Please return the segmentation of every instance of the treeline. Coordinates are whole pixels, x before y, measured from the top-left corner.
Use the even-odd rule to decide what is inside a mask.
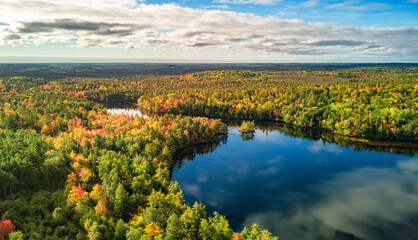
[[[135,104],[142,110],[150,113],[169,113],[232,119],[281,121],[299,126],[313,127],[353,137],[372,139],[416,142],[418,138],[418,114],[416,110],[418,106],[417,94],[418,67],[388,67],[378,66],[333,70],[316,70],[302,69],[258,72],[248,71],[210,71],[179,75],[145,75],[116,78],[72,78],[43,82],[36,79],[46,89],[80,99],[86,99],[108,105]],[[5,88],[11,89],[10,81],[6,81]]]
[[[121,115],[108,115],[102,105],[89,101],[82,95],[76,95],[77,91],[65,91],[72,87],[64,81],[48,81],[24,77],[13,77],[0,80],[0,199],[0,237],[19,239],[205,239],[276,239],[267,231],[261,230],[255,225],[250,229],[245,229],[240,233],[234,233],[225,218],[217,213],[212,215],[207,213],[204,205],[197,203],[192,206],[186,205],[180,185],[170,181],[170,170],[175,163],[173,159],[174,154],[184,148],[203,143],[216,143],[221,139],[217,136],[227,133],[226,125],[220,121],[201,117],[187,117],[172,115],[155,116],[146,119]]]
[[[207,71],[224,70],[274,71],[276,72],[287,71],[291,72],[296,71],[324,71],[337,72],[343,70],[352,71],[352,68],[367,72],[375,69],[378,71],[389,69],[396,69],[400,71],[407,68],[418,66],[416,63],[392,63],[370,64],[354,63],[346,64],[342,63],[328,64],[299,64],[295,63],[291,64],[273,64],[269,63],[249,64],[189,64],[171,64],[149,63],[140,63],[136,64],[132,63],[57,63],[27,64],[0,64],[0,77],[19,76],[23,76],[40,77],[48,79],[53,79],[71,77],[87,77],[102,78],[123,77],[137,75],[171,75],[184,74]]]
[[[344,135],[363,138],[387,140],[418,141],[418,113],[416,109],[418,105],[418,90],[416,69],[412,69],[408,72],[402,73],[382,72],[381,76],[373,72],[358,79],[354,82],[338,79],[309,82],[309,74],[304,81],[294,80],[284,80],[272,73],[258,73],[234,71],[208,72],[183,76],[182,81],[166,81],[159,79],[160,84],[167,87],[150,90],[138,99],[138,107],[143,110],[156,113],[167,113],[195,115],[226,118],[266,120],[279,121],[301,126],[321,128]],[[297,77],[307,72],[296,72]]]

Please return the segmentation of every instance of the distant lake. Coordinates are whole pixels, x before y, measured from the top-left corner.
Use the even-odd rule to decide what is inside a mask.
[[[147,116],[137,109],[121,108],[109,108],[108,107],[107,112],[113,115],[122,114],[124,114],[128,116],[133,117],[137,115],[138,117],[142,117],[146,118]]]
[[[358,239],[371,240],[418,239],[418,157],[416,148],[388,147],[376,147],[339,139],[333,135],[316,132],[310,129],[303,129],[281,124],[272,124],[260,125],[254,134],[241,135],[236,127],[237,123],[229,123],[229,134],[221,138],[221,143],[202,145],[181,151],[176,155],[177,161],[173,169],[172,180],[179,182],[188,203],[193,205],[195,201],[204,203],[209,213],[216,211],[226,216],[235,231],[241,231],[244,226],[249,227],[255,222],[264,228],[279,236],[281,240]],[[120,111],[111,111],[112,115]]]

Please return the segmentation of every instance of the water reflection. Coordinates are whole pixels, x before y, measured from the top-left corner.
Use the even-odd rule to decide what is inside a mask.
[[[132,117],[139,116],[137,117],[147,118],[148,116],[144,114],[140,111],[138,109],[120,108],[109,108],[108,107],[107,112],[113,115],[122,114],[124,114],[128,116]]]
[[[335,143],[344,148],[351,148],[356,151],[371,151],[386,152],[411,156],[418,154],[418,144],[409,142],[392,142],[376,140],[363,141],[360,139],[351,138],[341,135],[319,130],[320,129],[298,127],[290,124],[274,122],[258,121],[257,124],[257,128],[267,136],[272,133],[278,132],[287,136],[299,139],[313,140],[315,141],[320,140],[324,143]],[[230,126],[235,128],[241,125],[241,121],[237,120],[227,120],[223,119],[222,121],[227,123]],[[277,141],[277,139],[266,137],[270,141]]]
[[[173,169],[178,169],[180,168],[189,161],[193,161],[194,160],[196,156],[204,156],[205,154],[212,153],[218,147],[224,144],[226,144],[228,137],[228,135],[224,134],[226,135],[218,135],[216,141],[209,143],[200,144],[186,148],[183,149],[177,152],[173,157],[174,163],[170,172],[171,175],[173,173]]]
[[[418,166],[418,158],[405,161],[399,161],[394,168],[360,168],[353,171],[340,173],[330,179],[309,187],[309,191],[297,194],[291,191],[284,193],[280,203],[290,207],[286,211],[274,210],[274,206],[265,206],[272,211],[262,211],[249,214],[244,221],[245,226],[255,221],[277,233],[284,239],[369,239],[373,240],[388,239],[416,239],[418,231],[418,176],[417,172]]]
[[[188,162],[181,161],[174,167],[173,180],[179,181],[185,194],[186,201],[193,204],[195,200],[206,204],[209,211],[217,211],[227,216],[232,226],[237,232],[254,221],[285,239],[415,239],[418,233],[418,158],[413,157],[418,149],[368,145],[317,132],[307,129],[299,129],[291,126],[266,124],[255,132],[250,141],[232,126],[226,144],[212,145],[204,151],[193,150]]]
[[[252,140],[254,137],[255,136],[253,132],[243,132],[242,134],[241,132],[241,137],[243,141],[245,141]]]

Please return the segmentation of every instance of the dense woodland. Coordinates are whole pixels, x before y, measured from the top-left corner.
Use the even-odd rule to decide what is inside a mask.
[[[0,85],[0,238],[21,239],[246,239],[275,239],[268,231],[262,230],[256,225],[249,229],[245,228],[239,233],[234,233],[225,218],[217,213],[207,213],[204,205],[197,203],[192,206],[186,205],[180,185],[170,181],[170,171],[175,163],[176,154],[200,143],[217,144],[225,139],[227,127],[219,118],[280,121],[292,124],[283,129],[296,136],[299,131],[297,127],[313,127],[353,137],[414,142],[418,142],[418,67],[363,67],[337,70],[227,71],[207,71],[175,75],[137,75],[114,78],[102,77],[70,77],[44,78],[25,75],[1,77]],[[106,113],[105,105],[134,104],[153,115],[146,119]]]
[[[177,75],[139,75],[116,78],[68,78],[48,82],[47,86],[56,91],[67,93],[71,96],[85,98],[108,105],[135,104],[143,111],[151,114],[160,113],[168,113],[218,118],[252,120],[264,120],[284,122],[300,126],[318,128],[344,135],[359,138],[418,142],[418,114],[416,110],[418,106],[418,67],[360,67],[358,68],[333,70],[298,70],[264,71],[260,72],[227,70],[223,71],[209,71]]]
[[[173,155],[181,149],[200,143],[221,141],[218,136],[227,133],[226,125],[220,121],[201,117],[189,117],[169,115],[141,118],[107,114],[103,105],[86,100],[83,96],[70,96],[68,92],[56,90],[56,84],[65,84],[65,81],[50,82],[42,79],[25,77],[2,78],[0,85],[0,199],[0,237],[14,239],[198,239],[274,239],[271,234],[255,225],[250,229],[245,229],[240,233],[234,233],[225,218],[217,213],[211,214],[207,213],[204,205],[197,203],[192,206],[186,205],[180,185],[170,181],[170,170],[174,164]]]
[[[308,72],[300,71],[288,73],[295,76],[280,77],[285,73],[263,73],[243,71],[219,71],[185,75],[177,81],[168,78],[164,83],[165,88],[159,88],[150,91],[139,98],[138,103],[139,108],[152,112],[156,112],[195,115],[225,118],[267,120],[286,122],[299,126],[320,128],[344,135],[362,138],[418,142],[418,86],[417,82],[418,76],[416,69],[387,69],[386,71],[368,72],[358,69],[359,72]],[[149,87],[154,87],[151,82]]]

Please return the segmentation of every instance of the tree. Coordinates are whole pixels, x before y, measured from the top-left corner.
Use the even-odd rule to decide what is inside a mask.
[[[167,222],[166,235],[165,239],[168,240],[182,240],[184,237],[184,230],[183,225],[177,215],[173,213],[168,219]]]
[[[129,209],[129,196],[122,183],[119,183],[118,185],[115,193],[114,208],[116,216],[123,218],[125,215],[126,217],[127,212]]]
[[[59,208],[55,208],[55,210],[54,210],[52,215],[54,220],[57,224],[62,225],[66,222],[65,214],[62,208],[58,207]]]
[[[215,239],[215,235],[213,227],[206,219],[202,219],[201,222],[199,232],[199,234],[202,240],[210,240]]]
[[[95,224],[90,228],[88,232],[88,236],[89,240],[102,240],[103,238],[103,236],[101,232],[100,231],[99,227],[96,222],[96,224]]]
[[[151,222],[146,225],[144,230],[146,233],[148,237],[153,237],[157,236],[162,233],[163,233],[163,228],[162,230],[158,223],[155,222]]]
[[[11,232],[14,232],[16,228],[15,227],[11,221],[12,220],[5,220],[1,222],[0,223],[0,237],[5,238],[7,238]]]
[[[241,233],[241,235],[244,239],[249,240],[276,240],[279,238],[271,236],[271,232],[270,234],[267,230],[260,230],[259,226],[257,224],[253,224],[252,227],[251,232],[245,227]]]
[[[211,225],[213,226],[215,233],[215,238],[218,239],[231,239],[233,232],[229,225],[228,221],[224,218],[226,217],[220,215],[219,213],[215,212],[213,217],[212,219],[212,223]]]
[[[45,181],[47,183],[49,183],[50,187],[54,187],[58,185],[64,177],[66,175],[64,175],[67,170],[66,168],[67,164],[67,160],[64,158],[63,154],[57,151],[53,150],[46,152],[47,153],[45,155],[46,159],[43,164],[41,170],[43,172]]]
[[[115,232],[114,240],[125,240],[126,238],[126,233],[128,230],[129,229],[126,223],[121,219],[119,219],[116,225]]]
[[[23,236],[22,232],[18,231],[16,231],[9,234],[9,240],[22,240],[24,239]]]

